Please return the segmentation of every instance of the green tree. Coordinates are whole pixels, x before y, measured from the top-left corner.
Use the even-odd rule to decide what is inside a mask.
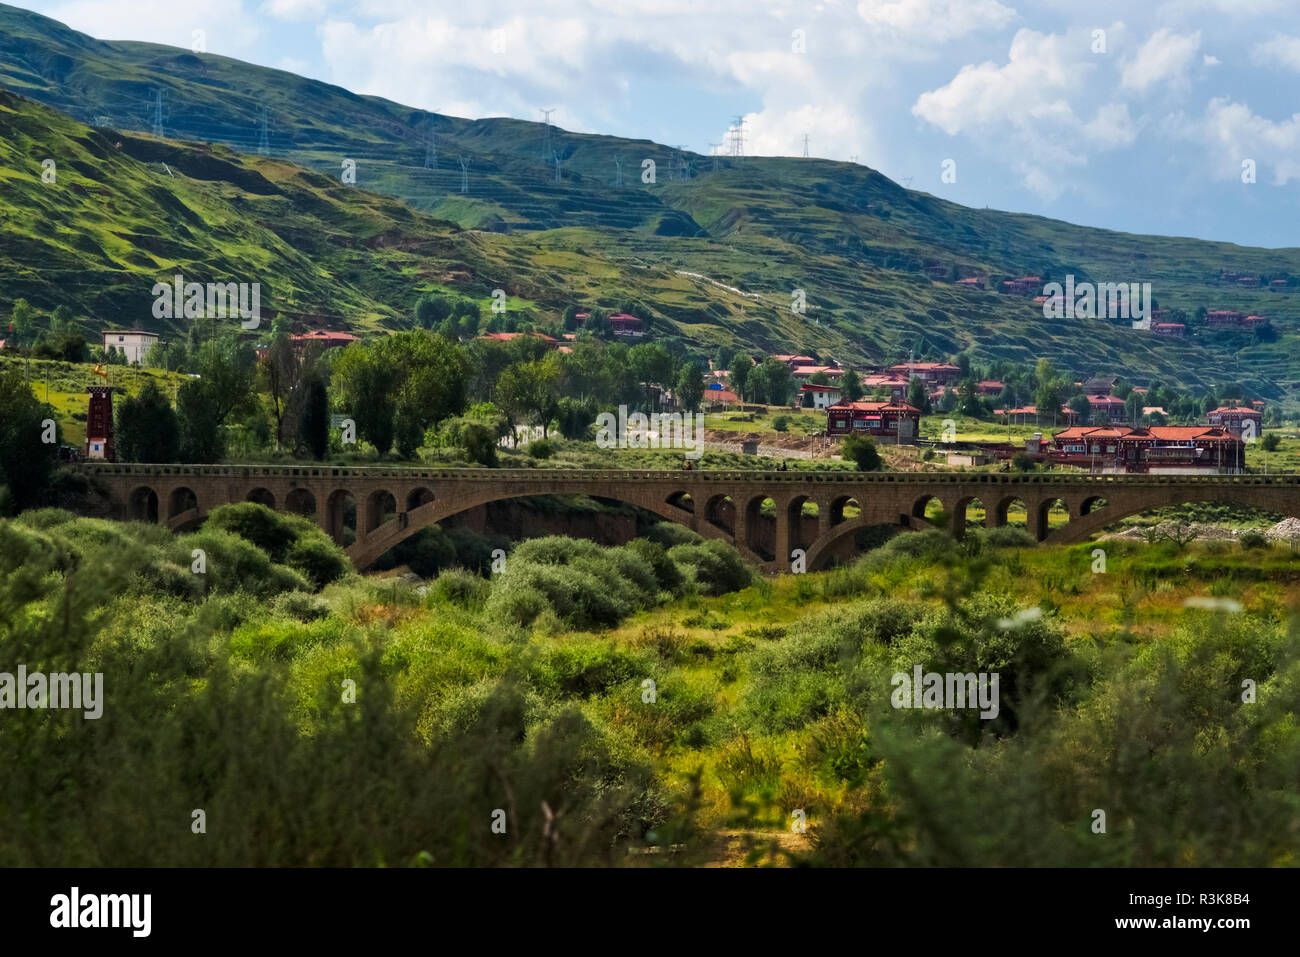
[[[438,295],[428,295],[420,298],[417,302],[415,310],[415,320],[417,325],[424,329],[432,329],[453,314],[454,304],[445,297]]]
[[[973,378],[968,378],[959,383],[959,407],[962,415],[978,418],[985,416],[985,408],[978,394],[978,388],[976,382]]]
[[[795,388],[795,381],[788,365],[770,356],[750,373],[751,379],[757,378],[757,385],[751,383],[750,387],[757,397],[761,394],[760,400],[770,405],[787,405]]]
[[[1275,432],[1269,432],[1262,435],[1261,443],[1263,450],[1267,452],[1276,452],[1280,445],[1280,436]]]
[[[393,422],[396,409],[396,400],[392,370],[382,365],[378,350],[361,343],[353,343],[345,348],[333,364],[332,380],[341,409],[346,416],[354,420],[359,438],[373,445],[380,455],[386,455],[393,445]]]
[[[42,441],[48,432],[45,422],[54,418],[54,410],[38,400],[25,380],[20,367],[16,365],[0,366],[0,485],[7,487],[8,495],[0,494],[0,506],[21,509],[35,505],[49,485],[54,468],[57,443],[60,438],[56,428],[55,444]]]
[[[688,412],[695,412],[699,410],[705,392],[702,374],[699,368],[695,363],[691,362],[683,365],[678,375],[675,389],[679,405]]]
[[[925,381],[918,377],[913,377],[909,383],[906,402],[928,415],[931,411],[931,405]]]
[[[308,376],[302,386],[305,393],[305,400],[301,414],[298,419],[298,438],[315,460],[320,461],[325,457],[329,443],[329,425],[330,419],[328,393],[324,380],[318,372],[313,370]]]
[[[558,411],[559,389],[563,371],[561,365],[554,353],[540,360],[512,365],[503,372],[497,384],[498,400],[513,421],[528,420],[543,427],[543,437],[546,437],[549,423]]]
[[[748,378],[755,366],[750,356],[742,352],[737,354],[733,357],[730,367],[729,384],[732,390],[743,402],[749,394]]]
[[[634,379],[645,391],[645,399],[647,411],[652,407],[651,397],[653,385],[668,388],[673,385],[675,364],[674,358],[663,345],[656,343],[643,343],[631,347],[627,353],[630,373]]]
[[[844,459],[854,462],[859,471],[877,471],[882,468],[883,462],[875,443],[870,437],[856,435],[849,435],[844,440],[841,447],[841,453]]]
[[[854,369],[847,369],[841,377],[841,386],[843,399],[850,401],[857,401],[861,399],[864,393],[860,377]]]
[[[184,382],[178,391],[176,406],[181,461],[201,464],[218,462],[225,455],[225,444],[213,390],[201,379]]]
[[[36,314],[34,310],[25,298],[17,298],[13,304],[9,332],[17,345],[30,346],[33,342],[35,335],[35,324]]]
[[[168,398],[151,377],[137,395],[127,397],[116,406],[115,449],[118,459],[125,462],[166,463],[178,461],[180,454],[179,426],[177,417]]]

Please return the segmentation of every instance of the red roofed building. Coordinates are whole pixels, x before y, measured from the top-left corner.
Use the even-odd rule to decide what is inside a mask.
[[[1262,433],[1262,412],[1252,407],[1234,406],[1222,406],[1210,411],[1207,416],[1208,421],[1211,426],[1223,428],[1238,434],[1248,431],[1251,437],[1259,437]]]
[[[984,380],[977,383],[977,394],[984,396],[991,396],[1000,395],[1005,387],[1003,381],[993,380]]]
[[[839,402],[842,394],[842,389],[837,385],[805,384],[800,387],[802,406],[817,409],[825,409]]]
[[[890,374],[873,374],[862,377],[861,384],[864,390],[888,389],[894,399],[898,400],[904,398],[908,389],[909,382],[906,378]]]
[[[909,442],[913,441],[919,432],[920,410],[904,402],[897,401],[881,402],[858,401],[854,402],[839,402],[827,408],[827,435],[841,436],[850,434],[892,438]]]
[[[1153,335],[1181,338],[1185,337],[1186,333],[1186,325],[1182,323],[1161,322],[1152,324],[1151,331]]]
[[[1144,428],[1086,426],[1069,428],[1053,436],[1051,454],[1052,462],[1079,465],[1106,472],[1181,473],[1212,474],[1244,469],[1244,444],[1239,437],[1223,429],[1204,426],[1152,426]]]
[[[345,346],[353,342],[359,341],[359,337],[349,333],[343,332],[320,330],[316,330],[304,334],[291,336],[291,341],[297,344],[321,343],[328,347],[334,347]]]
[[[909,376],[913,376],[926,382],[941,385],[955,384],[960,378],[961,371],[959,367],[946,363],[915,362],[917,363],[900,363],[890,367],[888,371],[894,375],[903,377],[906,382]]]
[[[546,344],[548,348],[556,348],[559,344],[558,340],[544,334],[535,332],[524,332],[504,333],[499,332],[483,334],[480,338],[491,341],[502,342],[508,342],[513,340],[522,336],[531,336],[540,339]]]
[[[1023,276],[1017,278],[1003,281],[1000,285],[1000,291],[1007,294],[1030,296],[1042,293],[1042,279],[1037,276]]]
[[[1124,421],[1126,415],[1125,401],[1113,395],[1088,395],[1087,399],[1090,407],[1091,419],[1094,423],[1113,422]]]

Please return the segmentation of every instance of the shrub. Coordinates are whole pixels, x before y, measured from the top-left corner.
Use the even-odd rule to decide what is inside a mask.
[[[716,539],[697,545],[677,545],[669,550],[668,557],[685,571],[701,592],[708,595],[718,595],[746,588],[753,583],[753,574],[735,549]]]
[[[491,590],[491,583],[478,575],[463,569],[453,568],[442,572],[432,584],[431,592],[436,599],[465,607],[476,607],[485,602]]]
[[[788,430],[789,422],[786,416],[777,416],[772,420],[773,429],[777,432],[783,433]]]
[[[1269,547],[1270,541],[1263,533],[1256,530],[1248,530],[1241,533],[1239,540],[1240,545],[1243,550],[1250,550],[1261,549]]]
[[[282,593],[270,603],[273,614],[305,622],[317,620],[329,614],[329,605],[320,597],[306,592],[295,591]]]
[[[556,453],[556,446],[554,442],[548,439],[538,439],[527,444],[526,451],[531,458],[542,460],[550,459]]]
[[[302,538],[292,546],[286,559],[286,564],[299,572],[310,581],[317,590],[347,574],[350,566],[347,557],[340,547],[323,535]]]
[[[627,544],[626,548],[636,553],[650,565],[659,589],[675,595],[679,593],[686,580],[678,566],[668,556],[667,551],[662,544],[642,538],[638,538]]]

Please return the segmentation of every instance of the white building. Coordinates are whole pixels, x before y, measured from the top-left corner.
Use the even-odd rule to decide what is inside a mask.
[[[818,410],[823,410],[840,401],[842,390],[838,385],[803,384],[801,388],[801,396],[810,397],[811,407]],[[803,402],[810,401],[806,397]]]
[[[139,330],[108,330],[103,333],[103,348],[106,353],[117,351],[123,354],[128,363],[141,363],[158,340],[158,334]]]

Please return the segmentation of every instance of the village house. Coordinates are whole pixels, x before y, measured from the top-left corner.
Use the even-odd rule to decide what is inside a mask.
[[[877,374],[862,376],[861,383],[863,389],[870,392],[879,389],[887,389],[894,400],[902,400],[906,395],[909,384],[908,378],[890,374]]]
[[[800,355],[784,355],[778,354],[770,357],[786,365],[793,371],[796,367],[803,366],[810,366],[816,364],[816,359],[810,356]]]
[[[920,410],[904,402],[897,401],[879,402],[857,401],[835,403],[827,408],[827,435],[840,436],[852,434],[896,439],[901,442],[912,442],[919,433]]]
[[[128,364],[141,363],[158,341],[158,334],[141,330],[108,330],[103,332],[103,348],[106,353],[116,352],[121,354]]]
[[[887,371],[896,377],[902,377],[905,382],[909,381],[909,377],[916,377],[925,382],[943,386],[957,383],[960,379],[961,371],[958,366],[945,363],[923,362],[894,364]]]
[[[1113,395],[1087,395],[1090,411],[1090,419],[1093,423],[1114,422],[1121,422],[1126,419],[1125,401]]]
[[[345,347],[351,343],[360,341],[358,336],[349,333],[323,330],[315,330],[304,334],[291,336],[291,341],[295,349],[300,350],[312,344],[319,344],[326,348],[332,348]]]
[[[825,374],[831,382],[839,382],[844,370],[834,365],[800,365],[792,368],[793,377],[800,380],[806,380],[819,373]]]
[[[639,318],[625,313],[616,313],[609,316],[609,322],[614,336],[624,338],[643,338],[645,334],[643,321]],[[575,318],[579,325],[583,325],[591,313],[585,312],[575,313]]]
[[[1014,279],[1004,280],[1000,285],[1000,291],[1005,294],[1031,296],[1042,293],[1042,279],[1037,276],[1023,276]]]
[[[1207,415],[1207,420],[1211,426],[1223,428],[1238,435],[1247,430],[1253,437],[1259,437],[1262,433],[1262,412],[1256,408],[1232,405],[1219,407],[1210,411]],[[1249,427],[1245,423],[1252,423]]]
[[[1002,381],[994,380],[984,380],[977,383],[977,394],[983,396],[996,396],[1001,394],[1004,390],[1005,386]]]
[[[1151,324],[1151,331],[1153,335],[1180,338],[1184,338],[1186,334],[1186,327],[1184,323],[1161,322]]]
[[[1231,310],[1214,310],[1207,312],[1205,319],[1205,328],[1210,329],[1251,330],[1267,321],[1263,317],[1256,315],[1247,315]]]
[[[956,285],[964,288],[979,289],[983,289],[984,285],[984,277],[965,277],[956,281]]]
[[[559,341],[542,333],[532,332],[522,332],[506,333],[498,332],[496,333],[486,333],[479,337],[488,341],[501,342],[508,342],[522,336],[531,336],[542,340],[549,349],[557,349]]]
[[[1142,427],[1071,427],[1052,437],[1051,460],[1059,464],[1072,464],[1103,472],[1136,472],[1152,474],[1214,474],[1244,469],[1244,444],[1240,438],[1223,429],[1206,426],[1154,426]]]
[[[843,390],[837,385],[804,384],[800,388],[802,406],[822,410],[839,402]]]

